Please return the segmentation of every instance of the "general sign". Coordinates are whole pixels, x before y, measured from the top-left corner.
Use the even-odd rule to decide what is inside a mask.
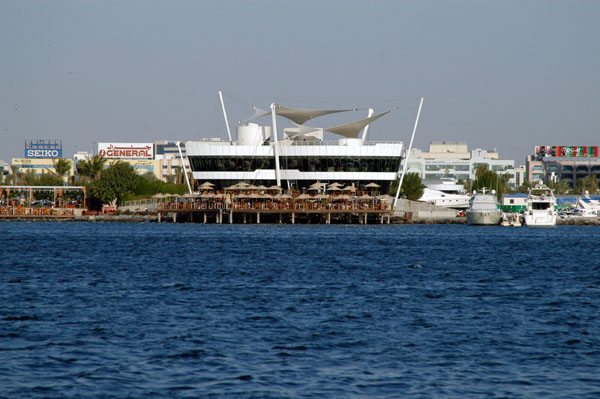
[[[153,143],[98,143],[98,154],[107,158],[132,159],[154,159],[154,148]]]

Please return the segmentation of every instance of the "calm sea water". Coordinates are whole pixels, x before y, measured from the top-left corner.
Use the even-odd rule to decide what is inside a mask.
[[[384,226],[103,224],[71,223],[0,223],[0,398],[127,397],[162,398],[193,397],[240,398],[392,398],[599,398],[600,392],[600,228],[567,226],[546,229],[429,225]]]

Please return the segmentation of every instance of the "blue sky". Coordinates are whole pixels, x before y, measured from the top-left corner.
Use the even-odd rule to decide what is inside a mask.
[[[0,160],[23,156],[24,139],[62,139],[66,157],[81,149],[90,151],[95,142],[141,142],[165,139],[193,140],[208,137],[227,137],[216,92],[223,89],[231,123],[250,116],[249,104],[266,107],[273,101],[282,105],[313,108],[374,107],[377,112],[397,107],[396,111],[374,123],[369,135],[372,140],[409,140],[419,97],[426,98],[415,142],[417,148],[426,149],[430,141],[465,141],[472,148],[498,149],[501,156],[522,164],[535,145],[600,145],[600,53],[597,42],[600,35],[600,1],[350,1],[158,1],[154,0],[96,1],[42,1],[0,0]],[[366,110],[342,118],[312,122],[313,126],[328,126],[362,118]]]

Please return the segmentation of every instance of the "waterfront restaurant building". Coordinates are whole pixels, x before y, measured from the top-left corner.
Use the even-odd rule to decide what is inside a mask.
[[[272,105],[271,112],[259,112],[257,117],[271,115],[272,126],[242,122],[238,124],[235,141],[228,131],[229,140],[215,139],[205,139],[201,141],[187,141],[185,145],[194,179],[200,183],[209,181],[221,189],[243,181],[258,186],[280,186],[285,189],[306,189],[315,182],[330,183],[336,182],[359,189],[370,183],[378,184],[382,193],[389,192],[390,185],[397,177],[403,146],[402,142],[366,142],[368,125],[391,111],[371,116],[361,120],[330,128],[320,128],[305,126],[306,122],[319,116],[352,110],[322,110],[290,108]],[[277,137],[277,117],[284,117],[296,126],[283,129],[283,137]],[[329,132],[342,137],[331,141],[324,140],[324,132]]]

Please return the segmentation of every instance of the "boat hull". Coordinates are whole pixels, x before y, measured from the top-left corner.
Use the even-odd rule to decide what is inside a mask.
[[[525,225],[532,227],[551,227],[557,224],[557,212],[541,212],[529,211],[524,214],[524,219]]]
[[[467,223],[470,225],[496,225],[500,224],[502,217],[502,211],[466,211]]]

